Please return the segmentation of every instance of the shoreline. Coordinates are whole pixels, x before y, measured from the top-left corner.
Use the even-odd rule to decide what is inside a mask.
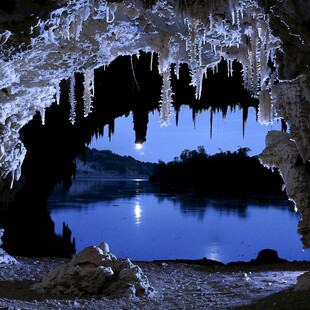
[[[122,298],[114,299],[103,296],[96,296],[85,298],[77,298],[73,296],[56,295],[39,293],[31,289],[31,285],[40,281],[51,270],[63,263],[67,263],[69,259],[50,257],[29,258],[25,257],[16,257],[18,265],[0,265],[0,308],[45,309],[111,309],[151,309],[156,310],[169,309],[260,309],[263,304],[265,309],[296,309],[295,304],[300,309],[307,309],[310,301],[309,292],[294,292],[293,288],[297,281],[297,277],[310,269],[310,261],[298,261],[256,266],[198,265],[194,263],[186,263],[179,261],[161,261],[155,262],[131,261],[141,268],[156,292],[153,298],[142,297],[138,298]],[[286,308],[291,302],[294,307]]]

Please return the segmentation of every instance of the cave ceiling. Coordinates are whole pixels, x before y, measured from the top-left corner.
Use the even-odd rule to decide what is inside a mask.
[[[19,130],[39,112],[44,124],[46,109],[55,101],[60,102],[60,80],[68,80],[70,87],[70,110],[69,121],[74,125],[76,116],[75,73],[84,73],[84,112],[85,118],[91,112],[94,93],[94,69],[108,65],[119,56],[130,55],[139,55],[141,51],[157,55],[157,68],[162,78],[162,85],[160,103],[161,125],[168,125],[173,101],[173,90],[171,86],[171,74],[179,76],[181,64],[187,64],[190,70],[190,84],[194,87],[197,100],[201,97],[203,80],[210,68],[217,72],[219,61],[226,59],[228,75],[233,75],[233,61],[237,60],[242,64],[244,86],[256,98],[263,92],[262,99],[270,101],[268,90],[272,81],[271,77],[272,66],[268,63],[274,61],[274,55],[281,42],[279,38],[273,36],[269,27],[267,16],[255,1],[221,1],[133,1],[62,1],[49,8],[47,4],[39,6],[36,1],[12,1],[15,5],[2,21],[0,70],[2,75],[0,99],[1,138],[0,171],[2,178],[11,173],[13,180],[19,178],[21,167],[26,150],[19,136]],[[274,119],[270,106],[261,105],[258,116],[261,122],[268,123]],[[151,56],[150,67],[155,58]]]

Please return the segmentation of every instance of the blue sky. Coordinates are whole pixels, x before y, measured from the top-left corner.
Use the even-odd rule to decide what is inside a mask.
[[[179,116],[179,123],[177,127],[175,124],[175,113],[171,114],[170,125],[161,127],[159,113],[149,114],[149,121],[147,135],[147,141],[143,143],[142,149],[137,150],[135,146],[135,133],[133,129],[132,113],[127,117],[120,117],[115,120],[115,132],[110,142],[107,135],[97,139],[95,137],[89,147],[101,150],[110,150],[115,153],[122,155],[128,155],[142,161],[158,162],[158,160],[162,160],[166,162],[173,160],[174,156],[179,156],[184,149],[196,150],[199,145],[204,146],[208,154],[212,154],[217,153],[220,149],[224,151],[229,150],[233,151],[239,147],[249,147],[252,151],[249,155],[257,155],[264,149],[266,132],[273,129],[279,130],[281,126],[277,121],[273,124],[268,126],[260,124],[256,122],[256,113],[254,108],[250,108],[246,125],[245,136],[242,135],[242,110],[237,110],[232,112],[228,111],[225,121],[222,117],[222,113],[217,113],[213,115],[213,132],[212,139],[210,139],[210,111],[205,111],[198,115],[197,114],[195,126],[192,120],[192,111],[186,106],[182,106]]]

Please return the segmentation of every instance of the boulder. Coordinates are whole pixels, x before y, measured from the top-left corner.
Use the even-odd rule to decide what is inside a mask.
[[[87,296],[105,296],[117,298],[120,297],[135,297],[144,295],[150,297],[154,294],[154,290],[150,285],[146,277],[139,266],[133,264],[128,258],[122,259],[118,259],[109,251],[109,247],[106,243],[102,243],[98,246],[89,246],[74,256],[70,262],[62,265],[52,271],[39,283],[34,284],[31,288],[43,293],[47,292],[78,297]]]
[[[254,264],[260,265],[269,264],[273,264],[287,262],[287,260],[280,258],[279,257],[277,251],[276,251],[272,249],[262,249],[258,254],[255,260],[252,260],[250,261]]]
[[[294,290],[297,291],[301,291],[310,290],[310,272],[305,272],[305,273],[299,276],[298,275],[296,286],[295,284]]]
[[[255,259],[252,259],[248,262],[241,261],[233,262],[228,263],[227,266],[255,266],[260,265],[275,264],[287,262],[287,260],[282,258],[279,258],[277,251],[276,251],[272,249],[264,249],[260,251]]]

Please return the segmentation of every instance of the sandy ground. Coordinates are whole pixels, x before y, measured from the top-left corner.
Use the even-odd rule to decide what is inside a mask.
[[[209,267],[178,263],[133,262],[141,267],[143,271],[156,291],[155,297],[151,298],[127,299],[129,298],[109,299],[104,297],[80,299],[38,293],[29,288],[32,284],[41,280],[43,276],[58,265],[67,261],[63,259],[53,258],[29,258],[17,257],[19,264],[14,266],[0,265],[0,309],[129,309],[235,309],[310,309],[310,292],[294,292],[293,289],[297,276],[310,269],[310,262],[297,262],[257,267],[237,267],[217,266]]]

